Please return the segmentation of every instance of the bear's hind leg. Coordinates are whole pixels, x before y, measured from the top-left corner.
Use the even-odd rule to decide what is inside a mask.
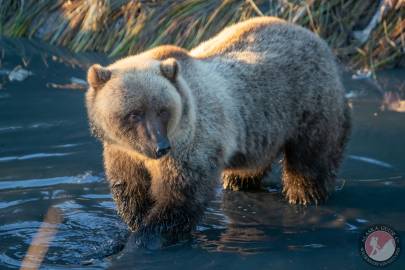
[[[342,159],[345,146],[346,146],[351,129],[351,119],[349,106],[345,103],[345,108],[341,115],[337,114],[330,114],[328,119],[318,117],[314,117],[307,119],[305,127],[301,127],[301,134],[292,140],[286,143],[284,151],[283,172],[283,192],[290,203],[295,204],[301,204],[305,205],[311,203],[317,204],[325,201],[334,186],[336,175]]]
[[[283,174],[283,192],[290,204],[301,204],[306,205],[312,203],[318,204],[323,202],[328,198],[330,184],[333,180],[333,176],[329,175],[327,166],[318,164],[316,165],[294,163],[285,158]]]
[[[284,151],[283,172],[283,192],[290,203],[306,205],[310,203],[318,204],[324,202],[333,188],[338,168],[340,163],[350,127],[348,116],[343,116],[347,119],[340,121],[341,126],[336,125],[332,128],[332,124],[326,120],[322,121],[318,119],[309,122],[306,129],[302,129],[302,133],[292,140],[286,143]]]
[[[257,190],[261,189],[261,183],[264,176],[266,172],[266,170],[262,171],[247,172],[225,171],[222,176],[223,184],[223,188],[229,190],[235,191],[250,190]]]
[[[288,143],[285,148],[283,167],[283,173],[282,177],[283,183],[283,192],[290,204],[301,204],[306,205],[312,203],[318,204],[324,202],[327,198],[330,190],[334,182],[335,176],[333,165],[333,161],[327,153],[321,152],[321,149],[315,149],[319,146],[314,145],[313,147],[306,145],[300,144]]]

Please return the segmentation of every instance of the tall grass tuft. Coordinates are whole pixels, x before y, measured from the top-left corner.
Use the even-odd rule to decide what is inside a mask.
[[[74,51],[101,51],[113,56],[133,54],[161,44],[175,44],[189,49],[218,32],[226,26],[256,16],[268,15],[280,17],[308,28],[326,40],[341,60],[354,68],[366,68],[374,70],[379,68],[405,64],[405,0],[399,0],[235,0],[89,0],[54,0],[0,0],[0,34],[12,37],[33,37],[45,40],[51,43],[68,47]],[[364,31],[382,7],[386,9],[377,17],[377,23],[368,34]],[[355,33],[360,33],[366,40],[357,39]]]

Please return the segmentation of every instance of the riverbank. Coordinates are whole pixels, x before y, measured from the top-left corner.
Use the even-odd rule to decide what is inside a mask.
[[[308,28],[326,40],[343,63],[355,69],[373,70],[390,67],[405,67],[405,1],[401,0],[360,1],[352,0],[310,0],[306,1],[228,0],[223,1],[211,0],[195,0],[169,1],[157,0],[135,1],[124,0],[52,1],[42,1],[28,0],[24,1],[4,0],[0,6],[0,34],[11,37],[27,37],[43,40],[49,43],[67,47],[75,52],[94,51],[106,53],[112,56],[123,56],[136,53],[161,44],[174,44],[187,48],[191,48],[200,42],[210,37],[228,25],[251,17],[267,15],[280,17]]]

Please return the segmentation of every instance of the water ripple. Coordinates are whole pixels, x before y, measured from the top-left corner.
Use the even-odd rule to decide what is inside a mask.
[[[387,168],[393,168],[393,166],[391,164],[378,160],[371,158],[361,156],[353,155],[349,155],[349,157],[350,159],[364,162],[375,165]]]
[[[38,153],[20,156],[12,156],[0,157],[0,162],[4,162],[20,160],[26,160],[42,158],[51,157],[57,157],[70,155],[74,154],[74,152],[70,152],[68,153]]]
[[[23,180],[3,181],[0,182],[0,190],[12,189],[19,188],[28,188],[45,187],[57,185],[62,184],[84,184],[89,183],[100,182],[104,179],[102,177],[93,175],[89,173],[84,173],[86,174],[75,176],[65,176],[49,178]]]

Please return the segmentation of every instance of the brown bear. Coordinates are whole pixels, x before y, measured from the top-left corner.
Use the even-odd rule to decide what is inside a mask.
[[[120,60],[106,67],[94,65],[88,70],[88,82],[90,87],[86,95],[86,102],[90,124],[93,134],[103,142],[105,170],[119,213],[133,231],[180,233],[192,230],[202,215],[205,207],[222,175],[224,187],[234,189],[247,189],[255,187],[277,157],[283,154],[283,192],[290,203],[297,204],[321,203],[328,197],[333,185],[350,129],[350,114],[335,58],[326,43],[306,29],[273,17],[260,17],[230,26],[211,39],[189,51],[175,46],[162,46]]]

